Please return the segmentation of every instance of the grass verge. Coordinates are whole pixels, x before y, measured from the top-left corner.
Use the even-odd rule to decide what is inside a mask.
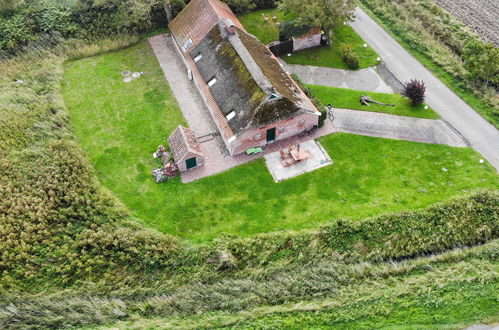
[[[403,116],[415,117],[431,119],[438,119],[439,116],[432,108],[424,109],[426,104],[421,104],[417,106],[412,106],[410,100],[398,94],[389,94],[355,90],[315,85],[307,85],[314,97],[316,97],[324,104],[332,104],[334,108],[341,108],[386,113]],[[372,104],[368,106],[361,105],[359,100],[362,95],[370,96],[373,100],[384,103],[395,104],[395,106],[384,106],[376,104]]]
[[[333,35],[333,43],[332,47],[320,47],[299,51],[294,53],[290,56],[283,56],[283,59],[290,64],[295,64],[319,66],[346,69],[350,69],[343,61],[340,51],[340,44],[351,44],[353,53],[359,55],[359,69],[373,66],[379,64],[376,60],[378,55],[372,48],[363,46],[365,42],[350,26],[346,25],[335,29]],[[282,22],[285,16],[275,8],[271,10],[259,10],[239,17],[241,22],[248,32],[258,37],[262,43],[267,44],[272,41],[278,40],[279,34],[279,29],[277,23],[271,19],[274,16],[278,17],[277,21]],[[264,17],[270,17],[269,21],[265,22]]]
[[[361,0],[360,3],[363,9],[399,43],[421,63],[430,70],[450,89],[487,120],[497,128],[499,128],[499,112],[497,91],[492,88],[483,88],[472,82],[467,80],[462,61],[450,48],[455,48],[461,52],[466,39],[473,38],[479,38],[475,35],[470,35],[469,29],[466,28],[448,13],[443,10],[432,0],[414,0],[402,2],[387,2],[380,0]],[[430,20],[433,24],[427,24]]]

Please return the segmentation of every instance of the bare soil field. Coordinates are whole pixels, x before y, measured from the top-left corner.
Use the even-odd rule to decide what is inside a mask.
[[[436,3],[462,20],[467,25],[480,35],[484,40],[492,42],[495,46],[499,46],[499,0],[436,0]]]

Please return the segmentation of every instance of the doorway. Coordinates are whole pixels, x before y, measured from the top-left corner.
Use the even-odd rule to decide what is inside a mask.
[[[276,134],[276,128],[274,127],[275,128],[268,129],[266,133],[266,140],[267,142],[271,142],[275,140]]]
[[[197,166],[197,164],[196,157],[192,157],[194,158],[190,158],[186,160],[186,168],[189,169]]]

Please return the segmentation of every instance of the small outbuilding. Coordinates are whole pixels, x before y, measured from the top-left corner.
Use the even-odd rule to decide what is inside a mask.
[[[320,28],[314,27],[307,32],[299,36],[292,38],[293,42],[293,51],[297,51],[305,49],[310,48],[316,47],[321,45],[322,36],[322,32]]]
[[[177,165],[180,172],[183,172],[196,167],[204,165],[204,156],[195,135],[191,129],[179,125],[168,139],[169,146],[171,150],[174,160]]]

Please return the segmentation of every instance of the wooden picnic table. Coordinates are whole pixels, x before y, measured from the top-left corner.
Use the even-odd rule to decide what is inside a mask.
[[[289,151],[293,159],[296,161],[306,160],[308,157],[308,153],[304,149],[299,147],[299,145],[294,145],[289,148]]]

